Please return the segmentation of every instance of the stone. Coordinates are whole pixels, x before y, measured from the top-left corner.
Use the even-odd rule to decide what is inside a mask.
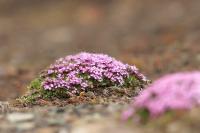
[[[9,111],[9,103],[7,102],[1,102],[0,100],[0,113],[5,113]]]
[[[21,131],[24,130],[30,130],[34,128],[35,127],[35,123],[33,122],[26,122],[22,123],[16,124],[16,128]]]
[[[12,123],[16,123],[21,122],[30,121],[34,119],[34,114],[30,113],[10,113],[12,114],[7,114],[7,120]]]

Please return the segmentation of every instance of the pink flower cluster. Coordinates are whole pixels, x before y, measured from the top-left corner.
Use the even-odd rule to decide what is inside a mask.
[[[84,89],[90,88],[94,88],[95,85],[100,85],[100,83],[104,83],[105,82],[107,86],[116,85],[123,86],[125,81],[123,80],[126,78],[130,76],[135,76],[138,80],[142,82],[146,82],[148,81],[145,76],[141,74],[135,66],[131,66],[123,63],[114,59],[114,58],[110,57],[107,55],[102,54],[84,53],[85,52],[74,55],[70,55],[59,59],[46,70],[42,73],[41,77],[43,78],[42,87],[46,90],[53,90],[58,88],[62,88],[66,89],[71,92],[75,93],[79,91],[79,89],[86,90]]]
[[[156,117],[168,111],[177,110],[191,109],[193,107],[197,105],[200,105],[200,72],[185,72],[181,73],[178,73],[165,76],[156,81],[138,95],[134,100],[131,106],[128,110],[124,112],[123,117],[123,119],[127,119],[131,117],[138,111],[142,109],[144,109],[148,110],[150,117]]]

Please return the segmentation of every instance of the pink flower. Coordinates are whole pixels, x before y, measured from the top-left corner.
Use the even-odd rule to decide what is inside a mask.
[[[150,117],[155,117],[159,116],[168,111],[173,110],[187,110],[192,108],[192,107],[200,105],[200,72],[184,72],[182,73],[170,74],[159,79],[152,84],[148,87],[137,96],[133,102],[133,103],[130,108],[134,108],[134,110],[138,111],[142,109],[147,109],[149,113]]]
[[[142,85],[149,81],[147,79],[143,74],[142,75],[139,71],[136,67],[137,66],[131,66],[123,63],[113,58],[108,56],[109,55],[101,54],[87,53],[83,52],[75,55],[70,55],[60,59],[56,60],[54,64],[50,65],[50,67],[46,70],[45,70],[41,76],[43,81],[42,83],[42,87],[46,90],[52,90],[61,88],[66,89],[69,91],[78,92],[78,90],[85,90],[90,87],[98,87],[102,85],[101,82],[106,82],[105,86],[113,86],[111,85],[120,86],[124,86],[125,84],[125,80],[129,77],[131,76],[136,78]]]

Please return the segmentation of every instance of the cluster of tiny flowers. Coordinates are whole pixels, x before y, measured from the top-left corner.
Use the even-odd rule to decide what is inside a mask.
[[[112,83],[116,85],[123,85],[125,81],[123,80],[126,78],[130,76],[134,76],[139,80],[142,82],[146,82],[148,81],[146,77],[138,71],[138,70],[135,66],[131,66],[123,63],[109,56],[104,54],[100,54],[88,53],[83,52],[75,55],[70,55],[59,59],[40,75],[43,77],[42,87],[46,90],[53,90],[59,88],[64,88],[71,92],[76,93],[80,89],[84,90],[88,88],[92,88],[94,87],[94,83],[90,81],[94,81],[98,83],[104,82],[105,79]]]
[[[178,73],[165,76],[151,84],[148,88],[141,92],[141,94],[135,98],[129,109],[123,113],[123,119],[127,119],[132,117],[132,116],[136,115],[136,112],[142,109],[144,109],[148,110],[150,117],[154,118],[159,116],[163,114],[168,111],[179,110],[187,110],[192,108],[192,107],[200,105],[200,72],[185,72],[181,73]]]

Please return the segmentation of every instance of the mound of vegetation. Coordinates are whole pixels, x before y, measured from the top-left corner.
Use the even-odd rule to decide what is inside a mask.
[[[128,110],[124,112],[123,117],[123,119],[133,119],[137,117],[138,118],[142,120],[146,120],[150,118],[157,118],[162,115],[165,114],[169,114],[174,116],[174,114],[179,114],[184,111],[192,109],[194,107],[199,106],[200,102],[200,72],[185,72],[181,73],[171,74],[163,77],[156,81],[152,84],[139,95],[136,97]]]
[[[19,99],[23,103],[27,104],[30,103],[32,104],[39,100],[43,99],[47,100],[62,99],[68,99],[75,96],[79,96],[84,95],[89,92],[92,92],[94,96],[99,96],[105,94],[104,92],[107,91],[107,96],[111,95],[111,92],[115,91],[120,92],[121,89],[125,93],[126,93],[132,96],[138,89],[141,90],[149,81],[144,75],[140,73],[136,66],[132,66],[127,64],[123,64],[123,63],[109,56],[104,54],[84,53],[78,53],[80,54],[66,56],[55,61],[55,63],[51,65],[46,69],[35,79],[31,83],[28,88],[29,90],[27,94]],[[126,92],[127,87],[130,93],[130,94]]]

